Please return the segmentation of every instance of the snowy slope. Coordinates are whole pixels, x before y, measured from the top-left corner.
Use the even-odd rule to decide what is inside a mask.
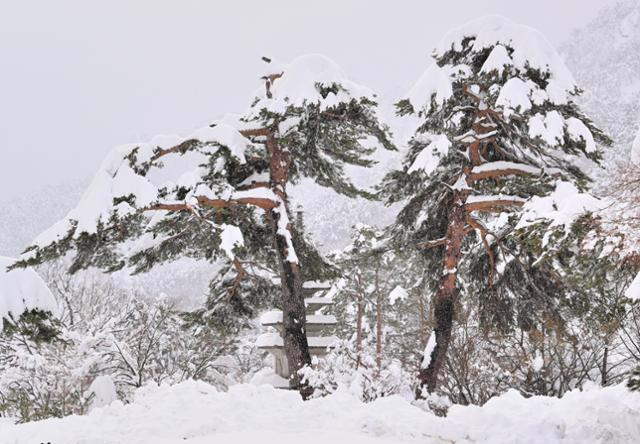
[[[17,198],[7,199],[0,196],[0,203],[3,209],[0,213],[0,255],[16,257],[26,248],[37,235],[61,218],[76,204],[87,184],[87,180],[71,180],[60,184],[44,187],[25,193]]]
[[[221,393],[205,383],[189,381],[175,386],[147,386],[137,391],[134,403],[125,406],[117,401],[108,407],[95,409],[88,416],[54,419],[14,426],[0,421],[0,443],[5,444],[28,444],[42,442],[73,444],[87,443],[96,444],[202,444],[206,443],[263,444],[325,444],[329,442],[358,444],[425,443],[610,443],[633,443],[640,434],[640,396],[630,393],[622,386],[568,393],[563,399],[537,397],[526,400],[514,391],[492,400],[483,407],[453,407],[447,418],[439,418],[412,405],[398,396],[383,398],[364,405],[346,392],[303,403],[296,393],[278,390],[268,386],[236,385],[227,393]]]
[[[640,0],[624,0],[613,2],[585,27],[574,32],[571,38],[561,49],[562,55],[580,87],[585,90],[583,96],[579,99],[585,110],[603,130],[614,139],[616,146],[609,157],[627,158],[633,139],[640,125],[640,58],[638,54],[640,46]]]

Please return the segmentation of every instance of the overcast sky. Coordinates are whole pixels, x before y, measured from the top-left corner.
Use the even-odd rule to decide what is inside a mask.
[[[609,0],[546,0],[528,1],[324,0],[320,1],[286,0],[223,1],[219,0],[107,0],[0,0],[0,201],[43,187],[91,176],[108,150],[115,145],[149,139],[155,134],[186,133],[224,113],[244,111],[265,69],[259,57],[266,54],[284,62],[304,53],[322,53],[334,59],[354,79],[391,98],[405,91],[429,63],[428,56],[445,31],[486,13],[498,13],[539,29],[556,46],[566,40],[574,28],[587,24]]]

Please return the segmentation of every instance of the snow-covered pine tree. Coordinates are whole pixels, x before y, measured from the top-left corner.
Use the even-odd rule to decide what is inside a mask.
[[[374,138],[385,148],[392,149],[386,129],[377,118],[375,97],[371,91],[347,79],[336,64],[323,56],[311,55],[302,57],[263,76],[265,86],[242,117],[229,116],[186,137],[162,136],[145,143],[117,147],[107,158],[77,207],[66,218],[38,237],[17,266],[34,265],[73,252],[72,272],[92,266],[111,271],[130,266],[135,271],[149,270],[153,265],[184,256],[212,260],[225,259],[234,269],[215,277],[218,282],[231,284],[218,298],[219,303],[234,304],[235,289],[274,277],[262,268],[278,270],[284,318],[284,346],[290,367],[297,370],[310,362],[305,330],[304,302],[302,292],[303,264],[297,253],[297,239],[291,222],[287,188],[305,176],[348,196],[367,195],[352,184],[345,173],[345,165],[369,166],[373,162],[367,158],[375,149],[363,139]],[[299,388],[305,397],[305,387],[300,387],[298,373],[292,371],[291,387]]]
[[[395,303],[407,297],[407,291],[402,287],[412,283],[411,262],[408,257],[404,257],[389,243],[384,231],[377,228],[359,223],[354,228],[352,243],[344,249],[333,254],[331,260],[339,270],[341,277],[331,290],[339,328],[343,336],[348,337],[354,336],[356,357],[361,351],[367,330],[374,332],[375,342],[375,361],[379,369],[381,364],[387,324]]]
[[[415,254],[405,255],[390,243],[386,231],[369,225],[358,223],[353,227],[352,242],[342,250],[334,252],[329,258],[338,271],[339,277],[326,295],[333,300],[332,309],[337,319],[336,334],[342,338],[328,354],[320,359],[314,367],[305,369],[304,376],[316,390],[315,395],[333,393],[341,384],[365,401],[371,401],[379,397],[410,391],[412,380],[411,373],[401,365],[406,361],[403,347],[415,349],[415,344],[409,337],[415,336],[410,319],[413,314],[409,307],[416,308],[405,286],[411,290],[417,285],[422,269],[414,266]]]
[[[397,104],[399,114],[414,114],[420,121],[401,170],[391,172],[384,181],[384,191],[390,203],[408,200],[397,219],[396,238],[424,249],[428,267],[434,275],[429,289],[434,291],[435,330],[425,352],[417,395],[434,391],[449,343],[460,280],[461,271],[474,268],[468,261],[475,246],[481,245],[487,253],[483,255],[485,288],[497,285],[496,276],[510,266],[519,269],[520,278],[502,279],[510,294],[517,294],[518,288],[543,292],[528,273],[535,273],[534,261],[523,263],[513,233],[519,233],[519,239],[547,250],[568,229],[576,215],[597,205],[596,199],[585,193],[588,182],[587,170],[601,157],[598,144],[607,144],[608,140],[575,105],[574,98],[580,91],[558,54],[537,31],[496,16],[488,16],[448,32],[433,54],[434,61],[405,99]]]
[[[38,342],[52,340],[57,336],[58,332],[53,316],[58,310],[57,304],[51,292],[40,276],[33,270],[8,270],[15,260],[11,258],[0,256],[0,335],[4,334],[8,336],[18,335],[26,341],[31,340]]]

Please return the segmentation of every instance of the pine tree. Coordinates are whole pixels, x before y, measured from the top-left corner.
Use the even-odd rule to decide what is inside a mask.
[[[377,119],[375,96],[367,89],[347,80],[335,63],[321,56],[305,56],[262,77],[265,87],[243,116],[229,116],[184,138],[158,137],[147,143],[118,147],[106,160],[80,204],[69,216],[39,238],[18,266],[35,265],[73,251],[72,272],[92,266],[111,271],[128,266],[138,272],[147,270],[157,264],[183,256],[222,262],[222,271],[212,281],[212,296],[218,305],[232,306],[232,312],[250,314],[259,294],[265,294],[277,281],[280,288],[284,327],[284,349],[292,371],[291,387],[300,389],[304,398],[310,390],[300,384],[297,370],[311,363],[304,326],[305,320],[302,289],[305,262],[299,253],[317,261],[319,256],[310,245],[302,247],[304,239],[295,233],[286,189],[306,177],[347,196],[371,196],[350,183],[344,169],[345,165],[371,166],[368,156],[376,149],[362,140],[373,137],[385,148],[393,150],[386,129]],[[177,177],[161,177],[185,164],[193,169]],[[218,319],[223,319],[226,310],[218,311]]]
[[[59,333],[59,323],[54,316],[57,311],[57,305],[53,295],[41,277],[33,270],[10,270],[6,269],[15,261],[13,259],[0,256],[0,336],[12,337],[17,336],[23,339],[25,343],[29,341],[40,342],[49,342],[55,339]]]
[[[631,373],[631,375],[627,383],[627,386],[630,390],[635,391],[640,391],[640,366],[637,366]]]
[[[559,56],[536,30],[514,24],[501,17],[487,17],[453,30],[446,36],[433,54],[434,62],[405,99],[396,104],[400,115],[415,115],[421,123],[411,141],[402,169],[390,173],[384,181],[384,191],[390,203],[409,200],[398,216],[394,234],[398,241],[425,249],[425,266],[433,276],[426,289],[434,292],[435,347],[428,348],[419,377],[421,382],[417,395],[435,390],[451,336],[452,324],[461,286],[489,303],[492,296],[507,295],[524,299],[530,294],[552,298],[560,293],[549,280],[552,264],[544,255],[568,232],[574,215],[597,205],[596,199],[585,193],[589,181],[586,170],[601,158],[598,143],[607,144],[608,140],[580,111],[574,99],[580,92]],[[494,316],[502,311],[489,307]]]
[[[420,285],[422,268],[416,265],[417,259],[416,255],[396,250],[386,231],[367,225],[359,223],[354,228],[352,243],[342,250],[334,253],[330,258],[339,271],[340,278],[331,290],[337,321],[338,336],[353,339],[355,355],[359,356],[367,337],[367,332],[371,332],[375,345],[375,361],[379,371],[383,361],[387,358],[398,359],[406,363],[407,348],[410,354],[415,348],[411,338],[420,333],[416,327],[416,320],[422,313],[411,294]]]

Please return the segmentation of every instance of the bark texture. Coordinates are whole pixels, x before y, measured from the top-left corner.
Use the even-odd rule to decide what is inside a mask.
[[[452,207],[449,213],[449,224],[445,238],[445,248],[443,258],[443,273],[440,279],[440,283],[434,299],[435,334],[436,345],[431,355],[428,366],[419,371],[419,386],[416,393],[417,397],[422,397],[428,392],[433,393],[437,386],[437,376],[444,363],[450,342],[454,312],[454,305],[457,294],[456,280],[457,276],[457,269],[461,254],[462,243],[465,236],[465,229],[466,211],[462,202],[467,197],[462,194],[455,198],[456,202]]]
[[[291,375],[289,382],[290,388],[299,390],[304,400],[314,392],[308,385],[302,383],[298,371],[311,362],[305,326],[306,322],[304,298],[302,287],[302,272],[300,263],[292,260],[286,235],[287,230],[292,243],[294,239],[291,224],[287,223],[284,227],[281,218],[288,217],[289,213],[286,186],[288,178],[288,160],[285,152],[279,147],[276,137],[277,128],[273,128],[267,136],[266,147],[269,154],[270,172],[270,186],[273,192],[278,196],[280,201],[278,206],[268,211],[268,215],[272,233],[274,246],[277,253],[280,272],[282,295],[283,329],[283,341],[284,349]]]

